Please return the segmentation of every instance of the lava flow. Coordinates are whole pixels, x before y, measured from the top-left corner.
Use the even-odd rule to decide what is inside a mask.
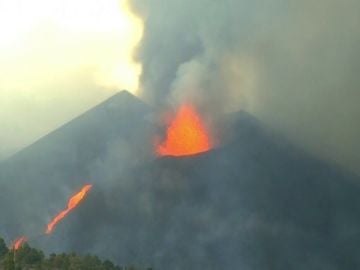
[[[27,237],[23,236],[14,241],[13,245],[12,246],[13,249],[16,250],[17,250],[28,240]]]
[[[68,202],[67,208],[59,213],[47,226],[46,232],[44,233],[48,234],[51,234],[54,228],[59,221],[60,221],[72,210],[83,200],[89,191],[92,187],[92,185],[88,184],[89,185],[85,185],[81,190],[81,191],[72,196]]]
[[[162,144],[158,145],[156,150],[158,154],[163,156],[167,155],[174,156],[185,156],[205,152],[211,149],[211,144],[208,132],[205,127],[200,117],[194,108],[191,105],[187,104],[181,106],[178,111],[174,118],[167,129],[166,139]]]

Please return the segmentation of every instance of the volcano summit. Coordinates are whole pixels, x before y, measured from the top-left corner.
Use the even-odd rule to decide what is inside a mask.
[[[47,252],[72,251],[83,253],[95,253],[124,265],[134,263],[148,265],[160,270],[237,269],[360,269],[360,248],[360,179],[333,165],[317,159],[269,131],[255,118],[244,112],[230,114],[224,121],[231,138],[215,149],[189,156],[157,156],[154,152],[152,140],[158,130],[152,109],[126,92],[122,92],[50,134],[1,164],[0,175],[1,192],[0,207],[3,220],[0,225],[0,234],[10,238],[19,235],[32,235],[40,231],[55,212],[61,210],[69,195],[83,183],[94,183],[93,188],[87,199],[78,208],[75,214],[64,220],[50,236],[43,236],[32,241],[33,245],[44,248]]]

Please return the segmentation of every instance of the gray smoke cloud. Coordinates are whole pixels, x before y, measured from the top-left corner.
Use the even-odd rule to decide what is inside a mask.
[[[201,107],[216,114],[226,111],[246,110],[254,114],[270,127],[285,134],[290,138],[314,153],[346,166],[359,174],[360,146],[358,139],[360,135],[360,127],[357,123],[360,113],[360,92],[358,88],[360,83],[357,73],[359,69],[360,21],[358,14],[360,3],[354,0],[286,1],[235,0],[215,1],[189,1],[132,0],[133,9],[144,18],[145,28],[143,40],[138,52],[138,58],[143,64],[142,87],[144,97],[157,104],[169,103],[175,104],[185,99],[191,98]]]

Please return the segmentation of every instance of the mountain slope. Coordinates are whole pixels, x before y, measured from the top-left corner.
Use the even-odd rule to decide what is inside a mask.
[[[253,118],[244,112],[234,116],[232,124],[234,133],[229,144],[201,155],[179,158],[165,157],[148,162],[115,178],[111,187],[98,186],[77,213],[71,217],[65,225],[52,236],[52,243],[62,243],[67,249],[106,255],[119,262],[128,264],[132,262],[151,264],[157,269],[287,269],[358,269],[360,265],[359,253],[360,249],[360,179],[328,164],[310,156],[278,137],[272,135]],[[75,238],[61,240],[63,233]]]
[[[0,199],[0,209],[4,220],[0,225],[0,234],[10,237],[19,232],[26,233],[41,230],[50,217],[64,207],[64,199],[87,182],[96,183],[102,180],[97,178],[106,172],[108,166],[115,167],[119,173],[123,167],[132,165],[127,161],[131,152],[138,152],[138,160],[150,154],[151,149],[139,145],[138,141],[149,141],[152,127],[148,119],[151,112],[150,108],[141,101],[124,90],[34,143],[0,165],[0,185],[2,192]],[[117,161],[121,165],[116,165]]]
[[[51,252],[76,251],[81,254],[94,253],[122,264],[152,265],[156,269],[164,270],[233,269],[296,269],[360,269],[360,210],[360,179],[332,165],[321,161],[305,153],[279,137],[273,135],[254,118],[243,112],[229,116],[221,129],[226,133],[226,143],[204,154],[179,158],[168,157],[154,158],[152,140],[156,131],[151,121],[152,113],[148,107],[127,93],[123,92],[40,140],[0,166],[0,207],[1,213],[0,234],[13,238],[21,233],[29,236],[32,244]],[[51,236],[32,237],[42,232],[51,217],[65,206],[68,196],[86,182],[94,183],[94,187],[85,201],[58,226]]]

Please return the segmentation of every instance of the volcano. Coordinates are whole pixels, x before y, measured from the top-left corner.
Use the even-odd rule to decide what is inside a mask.
[[[334,166],[312,157],[264,128],[255,118],[243,112],[229,116],[229,125],[233,127],[234,135],[228,144],[200,155],[188,157],[164,157],[149,162],[118,178],[111,191],[97,191],[113,203],[104,211],[104,201],[94,198],[77,218],[77,223],[68,233],[75,234],[88,224],[92,227],[73,243],[73,249],[83,250],[85,240],[96,234],[106,238],[107,255],[122,262],[130,263],[136,261],[145,264],[151,262],[155,269],[312,269],[339,269],[358,268],[360,264],[357,254],[360,250],[360,214],[358,207],[360,200],[360,179]],[[87,248],[100,252],[102,246],[95,242]],[[104,220],[100,226],[98,219]]]
[[[124,167],[130,167],[143,158],[153,154],[152,146],[147,147],[138,143],[140,141],[150,141],[152,135],[151,110],[147,105],[126,91],[122,91],[40,139],[0,164],[0,211],[2,215],[0,225],[0,235],[11,237],[21,230],[27,235],[42,231],[46,222],[53,218],[54,214],[62,210],[69,197],[86,183],[97,183],[101,180],[102,186],[107,184],[103,182],[104,174],[111,173],[120,174]],[[130,158],[131,153],[136,153],[136,158]]]
[[[58,226],[50,238],[36,240],[32,243],[49,251],[77,251],[81,253],[94,253],[122,264],[150,265],[155,269],[166,270],[231,269],[296,269],[360,269],[360,233],[360,179],[336,166],[315,158],[288,142],[282,137],[271,132],[252,116],[242,111],[226,116],[221,129],[230,134],[220,147],[192,156],[173,156],[153,157],[151,140],[154,133],[151,109],[127,93],[121,93],[39,141],[3,164],[1,168],[1,184],[9,190],[2,194],[0,206],[2,213],[7,213],[5,222],[1,221],[0,234],[28,235],[38,228],[43,229],[43,221],[63,207],[64,201],[81,182],[97,183],[88,197],[68,219]],[[115,104],[112,111],[107,111],[108,104]],[[4,207],[3,201],[10,207],[11,211]],[[57,156],[52,149],[58,149]]]

